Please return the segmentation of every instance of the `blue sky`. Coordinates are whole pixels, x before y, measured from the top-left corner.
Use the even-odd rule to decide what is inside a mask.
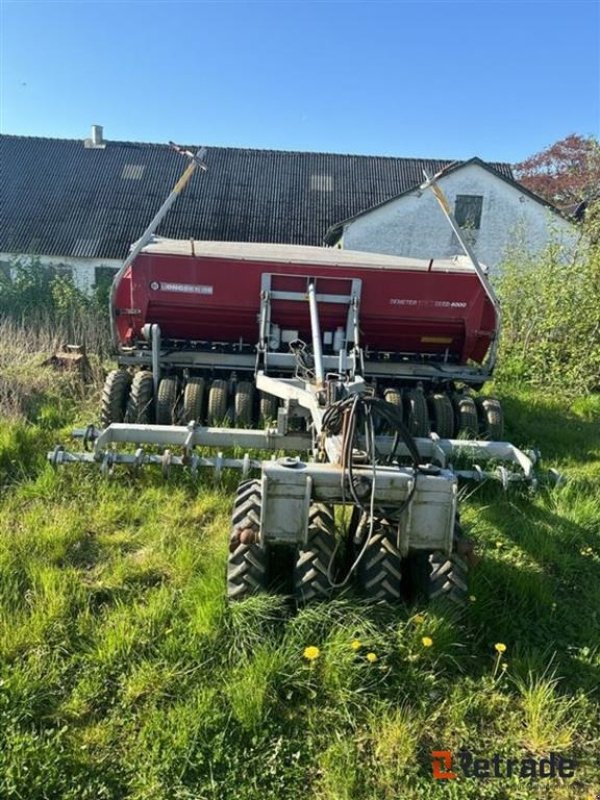
[[[215,145],[461,159],[476,155],[489,160],[518,161],[570,133],[600,135],[600,0],[537,1],[421,2],[241,2],[55,1],[1,0],[1,71],[0,126],[3,133],[84,139],[92,122],[104,125],[107,139]]]

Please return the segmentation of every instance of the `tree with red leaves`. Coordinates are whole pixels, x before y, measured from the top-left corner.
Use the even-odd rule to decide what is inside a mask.
[[[514,166],[515,178],[527,188],[563,210],[574,210],[579,204],[596,200],[600,193],[600,142],[593,136],[586,137],[576,134],[570,135]]]

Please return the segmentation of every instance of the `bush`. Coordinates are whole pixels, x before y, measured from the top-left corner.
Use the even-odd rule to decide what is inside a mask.
[[[10,271],[0,272],[0,316],[3,320],[11,322],[37,335],[41,332],[47,333],[64,343],[85,345],[87,349],[103,357],[110,348],[108,309],[104,291],[97,291],[93,296],[88,296],[76,287],[71,278],[60,274],[55,268],[42,265],[37,258],[18,259],[13,262]]]
[[[503,327],[499,360],[498,379],[543,387],[556,393],[587,393],[600,390],[600,246],[591,234],[587,240],[582,239],[578,251],[569,256],[560,245],[552,244],[539,257],[529,258],[514,253],[503,266],[497,286],[503,312]],[[591,221],[587,230],[593,234]]]

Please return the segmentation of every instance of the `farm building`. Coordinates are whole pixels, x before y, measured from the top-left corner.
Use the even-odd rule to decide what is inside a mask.
[[[532,253],[543,249],[551,236],[568,246],[574,243],[577,235],[575,226],[550,204],[518,183],[504,170],[500,170],[476,158],[466,162],[456,163],[446,169],[438,182],[449,202],[456,220],[480,261],[493,271],[500,263],[508,247],[513,241]],[[417,185],[408,190],[333,226],[326,234],[325,242],[352,249],[426,258],[442,258],[461,252],[456,236],[449,226],[441,223],[441,215],[436,199],[430,191],[422,192]]]
[[[574,229],[557,212],[513,180],[510,165],[474,160],[458,163],[440,160],[210,147],[207,154],[208,172],[196,175],[157,231],[158,235],[176,238],[317,245],[342,243],[347,248],[428,258],[455,254],[460,250],[433,197],[417,198],[424,169],[430,174],[446,169],[442,184],[483,261],[494,267],[518,226],[528,246],[536,250],[544,245],[554,225],[566,236]],[[93,126],[90,139],[72,140],[0,135],[1,182],[0,187],[0,264],[9,265],[19,256],[37,256],[42,264],[54,266],[72,274],[78,286],[89,290],[101,277],[115,270],[160,206],[186,165],[183,157],[167,145],[104,140],[101,126]]]

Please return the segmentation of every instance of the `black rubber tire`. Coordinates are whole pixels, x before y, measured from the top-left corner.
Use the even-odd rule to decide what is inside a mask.
[[[156,423],[160,425],[174,425],[177,421],[177,406],[179,391],[179,383],[176,377],[169,376],[161,379],[158,388],[156,403]]]
[[[203,424],[204,414],[205,380],[201,377],[190,377],[185,386],[183,398],[182,423],[187,424],[193,421],[197,424]]]
[[[452,603],[458,606],[464,605],[468,596],[468,589],[467,578],[468,568],[466,562],[455,553],[449,555],[439,552],[430,553],[428,558],[430,570],[427,595],[430,602]]]
[[[451,400],[446,393],[436,393],[429,396],[428,403],[433,432],[434,431],[440,438],[452,439],[454,435],[454,412]]]
[[[108,374],[104,384],[101,399],[101,411],[100,416],[102,428],[106,427],[112,423],[122,423],[125,418],[131,380],[130,374],[124,370],[118,369],[112,371]]]
[[[455,416],[456,437],[462,436],[472,439],[478,438],[479,433],[479,424],[476,405],[473,398],[465,394],[455,394],[453,397],[453,404]]]
[[[409,431],[413,437],[425,437],[429,435],[430,429],[430,423],[426,399],[422,389],[418,388],[410,391],[406,399],[406,412],[405,417]]]
[[[504,424],[502,408],[500,402],[495,398],[485,397],[476,399],[479,420],[480,432],[484,439],[495,441],[504,441]]]
[[[254,386],[252,382],[246,381],[238,382],[235,389],[234,410],[234,423],[236,427],[251,427],[253,420],[254,396]]]
[[[155,420],[154,413],[154,380],[151,372],[146,370],[139,370],[134,376],[131,385],[127,407],[126,418],[127,421],[135,424],[153,424]]]
[[[217,379],[212,381],[208,397],[207,422],[207,426],[217,426],[222,424],[226,416],[228,408],[228,386],[225,380]]]
[[[405,561],[406,567],[409,572],[408,578],[411,586],[416,593],[425,597],[428,601],[458,607],[464,605],[468,596],[468,566],[465,560],[458,555],[457,546],[462,536],[460,524],[456,521],[453,550],[449,555],[440,551],[419,551],[411,552]]]
[[[261,425],[266,425],[267,423],[276,422],[278,413],[279,399],[272,395],[260,391],[259,404],[259,420]]]
[[[229,555],[227,566],[227,596],[229,601],[239,601],[265,590],[267,586],[268,574],[268,551],[259,541],[249,543],[236,543]],[[232,513],[232,538],[237,537],[239,530],[252,530],[258,538],[260,527],[261,503],[262,497],[260,480],[243,481],[238,487]]]
[[[314,504],[309,510],[309,524],[307,542],[303,547],[298,548],[293,573],[293,584],[294,594],[298,603],[303,605],[316,600],[325,600],[331,598],[332,588],[328,576],[328,571],[336,549],[335,524],[332,509],[322,504]]]
[[[384,400],[397,408],[401,418],[403,419],[404,416],[403,411],[403,403],[402,394],[401,390],[391,387],[384,390],[383,395]]]
[[[362,591],[368,598],[379,601],[398,602],[401,598],[402,587],[401,583],[402,579],[401,570],[402,558],[397,546],[397,528],[384,519],[375,519],[371,539],[358,565],[357,576]],[[364,535],[368,533],[368,523],[364,523],[363,527]],[[360,539],[357,546],[362,547]]]

